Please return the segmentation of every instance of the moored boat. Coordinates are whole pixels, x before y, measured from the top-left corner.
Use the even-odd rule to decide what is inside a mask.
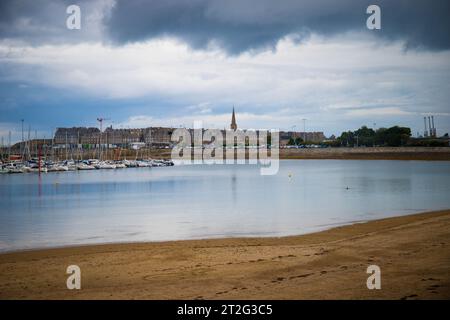
[[[115,162],[116,169],[127,168],[127,167],[124,163],[120,162]]]
[[[5,173],[9,173],[9,170],[6,168],[7,167],[2,165],[0,168],[0,174]]]
[[[77,163],[76,168],[79,170],[95,170],[96,168],[94,166],[87,164],[83,162],[78,164]]]
[[[95,165],[95,168],[100,169],[114,169],[117,167],[113,164],[105,161],[102,161]]]

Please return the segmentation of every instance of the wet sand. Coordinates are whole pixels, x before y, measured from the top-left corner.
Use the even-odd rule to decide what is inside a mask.
[[[450,299],[450,210],[385,219],[340,227],[325,231],[301,236],[274,238],[240,238],[153,243],[98,245],[0,254],[0,299],[7,299]],[[66,285],[66,268],[74,263],[81,268],[81,290],[67,290]],[[374,264],[381,268],[381,290],[367,290],[367,267]]]

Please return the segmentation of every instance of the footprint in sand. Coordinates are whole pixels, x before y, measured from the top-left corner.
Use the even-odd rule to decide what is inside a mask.
[[[294,276],[289,277],[290,281],[292,279],[301,278],[305,278],[310,276],[314,274],[315,273],[307,273],[309,274],[305,274]]]
[[[441,285],[432,285],[428,287],[427,290],[434,290],[441,287]]]

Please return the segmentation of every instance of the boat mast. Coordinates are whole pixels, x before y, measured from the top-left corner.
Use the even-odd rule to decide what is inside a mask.
[[[34,145],[35,147],[34,150],[35,148],[34,152],[35,150],[34,154],[36,155],[38,154],[38,150],[37,137],[37,131],[35,128],[35,134]]]
[[[67,131],[66,129],[65,140],[65,160],[67,160],[68,156],[68,150],[67,152],[68,144],[68,140]]]
[[[10,161],[11,157],[11,131],[9,131],[8,138],[9,139],[8,144],[8,161]]]
[[[52,136],[51,149],[51,153],[52,161],[55,162],[55,158],[54,145],[54,130],[52,130]]]
[[[29,126],[28,134],[28,138],[23,149],[22,160],[26,159],[25,158],[26,155],[28,160],[29,159],[31,158],[31,154],[29,145],[30,135],[31,126]]]

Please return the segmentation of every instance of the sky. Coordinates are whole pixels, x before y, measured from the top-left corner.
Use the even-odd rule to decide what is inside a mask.
[[[194,121],[202,121],[205,128],[229,128],[232,108],[235,107],[238,127],[243,128],[293,130],[322,131],[328,136],[365,125],[376,128],[398,125],[410,127],[414,136],[423,132],[423,116],[434,115],[438,136],[450,131],[450,18],[450,2],[446,0],[427,1],[423,0],[217,0],[82,0],[1,0],[0,5],[0,136],[6,145],[10,131],[13,142],[21,139],[21,119],[24,119],[25,137],[50,137],[55,128],[69,126],[98,126],[97,117],[107,118],[103,124],[117,128],[159,126],[192,127]],[[381,30],[370,30],[366,27],[367,7],[376,3],[381,9]],[[81,30],[66,28],[67,6],[77,4],[81,11]]]

